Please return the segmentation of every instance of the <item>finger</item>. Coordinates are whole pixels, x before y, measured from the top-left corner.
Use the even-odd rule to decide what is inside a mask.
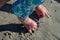
[[[37,29],[37,27],[36,26],[32,26],[31,30],[33,31]]]
[[[48,11],[46,11],[45,15],[49,14],[48,13]]]
[[[37,28],[35,27],[37,24],[34,20],[30,19],[31,22],[30,23],[31,30],[33,28]]]
[[[33,31],[36,29],[34,28],[30,29]]]
[[[28,32],[32,33],[32,30],[30,29],[28,29]]]
[[[32,32],[33,34],[35,30],[35,29],[33,27]]]
[[[26,30],[27,28],[28,32],[32,33],[31,26],[30,25],[26,25]]]
[[[34,29],[38,28],[37,27],[37,23],[34,23],[33,26]]]

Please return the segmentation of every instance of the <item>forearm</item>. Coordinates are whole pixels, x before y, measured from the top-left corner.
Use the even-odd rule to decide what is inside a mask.
[[[18,16],[18,20],[22,22],[22,24],[26,24],[29,20],[29,17],[27,17],[23,19],[19,17]]]
[[[0,0],[0,7],[1,7],[7,3],[7,2],[11,0]]]

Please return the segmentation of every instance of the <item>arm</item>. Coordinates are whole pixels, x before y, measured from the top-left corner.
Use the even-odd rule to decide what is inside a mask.
[[[36,7],[36,11],[39,18],[43,18],[44,17],[48,14],[48,10],[42,5],[40,5]]]
[[[11,0],[0,0],[0,7],[1,7],[7,3],[7,2]]]

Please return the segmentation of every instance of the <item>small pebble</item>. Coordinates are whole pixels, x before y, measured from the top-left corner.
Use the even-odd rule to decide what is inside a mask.
[[[56,10],[55,11],[56,13]]]
[[[11,39],[11,36],[8,37]]]
[[[52,4],[52,1],[51,2]]]
[[[11,35],[11,33],[8,33],[8,35]]]
[[[6,36],[6,33],[3,34]]]
[[[3,39],[2,38],[2,40],[3,40]]]
[[[29,40],[29,38],[26,39]]]

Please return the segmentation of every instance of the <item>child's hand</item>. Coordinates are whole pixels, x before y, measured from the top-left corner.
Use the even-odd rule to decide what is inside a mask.
[[[33,20],[28,17],[26,21],[25,22],[25,26],[29,32],[30,32],[34,31],[37,27],[37,23]]]
[[[46,16],[48,12],[46,8],[44,6],[40,5],[36,7],[36,12],[39,18],[42,18]]]
[[[37,28],[37,23],[33,20],[28,17],[24,19],[18,18],[25,26],[27,30],[31,33],[33,31]]]

